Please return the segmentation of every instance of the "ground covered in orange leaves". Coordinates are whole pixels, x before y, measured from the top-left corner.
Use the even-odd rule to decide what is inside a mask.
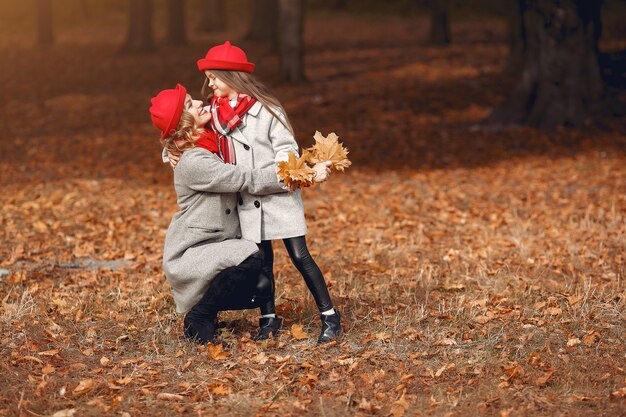
[[[324,14],[312,16],[307,30],[309,83],[298,87],[277,86],[276,90],[290,114],[303,148],[312,145],[314,131],[335,132],[349,149],[352,166],[343,173],[334,173],[329,183],[304,190],[310,249],[327,279],[336,306],[343,313],[345,336],[337,343],[320,348],[315,344],[320,322],[312,299],[281,244],[275,244],[278,308],[286,322],[278,341],[255,343],[248,338],[256,331],[256,312],[223,314],[222,346],[199,347],[182,339],[182,317],[177,315],[160,265],[165,228],[176,208],[170,168],[160,163],[158,140],[147,113],[149,97],[179,81],[198,92],[202,81],[193,61],[224,37],[198,38],[184,48],[162,47],[158,55],[119,56],[115,44],[100,41],[59,44],[46,51],[4,46],[0,74],[0,276],[0,415],[276,415],[495,416],[592,415],[616,416],[626,414],[626,286],[626,131],[622,120],[607,115],[584,131],[565,130],[548,134],[524,128],[492,128],[479,123],[510,91],[512,80],[500,74],[506,51],[501,21],[455,25],[457,44],[441,50],[424,45],[424,22],[394,17],[378,20]],[[259,65],[259,75],[272,83],[277,61],[261,45],[245,44]]]

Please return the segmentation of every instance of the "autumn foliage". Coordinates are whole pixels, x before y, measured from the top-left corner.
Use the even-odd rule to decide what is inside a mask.
[[[20,44],[1,45],[0,87],[0,416],[159,416],[182,415],[266,416],[574,416],[626,414],[626,373],[626,132],[622,118],[608,115],[585,130],[564,129],[548,134],[522,127],[496,128],[480,123],[514,84],[501,70],[506,58],[506,29],[502,21],[455,23],[452,46],[442,49],[425,45],[427,23],[403,17],[376,19],[342,14],[311,16],[306,28],[308,83],[297,87],[275,86],[304,147],[310,146],[310,132],[338,132],[354,164],[322,185],[302,190],[309,231],[307,242],[328,283],[334,303],[343,315],[345,336],[336,343],[318,348],[319,315],[301,276],[292,265],[281,242],[274,242],[278,313],[285,319],[277,340],[255,344],[258,311],[221,313],[223,345],[198,346],[182,339],[182,326],[162,271],[163,239],[171,217],[177,209],[171,168],[161,162],[159,139],[146,110],[153,93],[180,82],[199,91],[203,81],[193,65],[199,51],[222,40],[223,34],[190,39],[190,45],[153,55],[119,56],[109,30],[72,42],[71,31],[59,33],[59,44],[43,52]],[[276,59],[257,49],[259,77],[273,82]],[[626,44],[619,36],[601,45],[606,50],[622,49]],[[623,19],[605,33],[621,33]],[[342,154],[330,145],[328,156]]]
[[[349,167],[351,164],[347,157],[348,150],[338,141],[338,137],[333,131],[326,138],[317,130],[314,136],[315,144],[309,148],[305,149],[299,158],[294,153],[290,153],[287,161],[282,161],[278,163],[277,172],[279,179],[291,190],[299,189],[309,187],[314,184],[314,177],[315,173],[311,167],[316,163],[328,161],[332,162],[332,169],[343,172],[345,168]]]

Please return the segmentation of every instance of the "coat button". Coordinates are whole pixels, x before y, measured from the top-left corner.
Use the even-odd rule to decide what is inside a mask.
[[[247,151],[251,148],[250,147],[249,145],[245,145],[243,146],[246,151]]]
[[[239,205],[243,205],[243,199],[241,198],[239,198],[239,202],[238,200]]]
[[[261,204],[259,204],[261,203],[257,200],[254,201],[254,206],[257,208],[259,208]]]
[[[225,212],[228,216],[231,212],[231,211],[228,207],[225,211]]]

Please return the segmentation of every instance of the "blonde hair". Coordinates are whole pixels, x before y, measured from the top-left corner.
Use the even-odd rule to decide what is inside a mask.
[[[194,117],[190,113],[183,109],[176,131],[170,136],[161,139],[161,145],[171,153],[176,154],[180,154],[186,150],[195,147],[195,142],[199,139],[201,134],[204,133],[204,129],[200,128],[196,126]]]
[[[283,107],[279,101],[269,90],[266,86],[249,73],[239,71],[217,70],[208,70],[214,75],[234,90],[240,93],[246,94],[256,99],[294,135],[293,128],[287,115]],[[201,92],[204,95],[209,102],[213,95],[212,89],[208,88],[208,79],[205,79]]]

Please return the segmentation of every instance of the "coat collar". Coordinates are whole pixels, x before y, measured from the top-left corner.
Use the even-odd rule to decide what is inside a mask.
[[[241,126],[235,128],[231,133],[231,135],[232,139],[245,145],[250,145],[249,141],[247,139],[243,134],[239,128],[244,126],[243,125],[239,125]]]
[[[254,117],[257,117],[260,111],[263,106],[261,102],[257,101],[256,101],[248,111],[247,114],[248,114]]]

